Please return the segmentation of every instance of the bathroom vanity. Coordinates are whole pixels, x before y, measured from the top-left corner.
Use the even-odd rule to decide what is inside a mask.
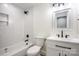
[[[69,39],[63,38],[58,38],[52,37],[48,37],[46,43],[47,52],[47,56],[79,56],[79,40],[77,39],[73,39],[67,38]]]
[[[54,10],[53,20],[52,18],[53,22],[53,36],[55,32],[56,37],[52,36],[48,37],[46,41],[46,48],[47,50],[46,55],[49,56],[79,56],[79,39],[77,38],[71,38],[69,37],[73,35],[71,35],[73,31],[76,31],[72,28],[74,28],[73,25],[73,20],[72,22],[73,18],[72,15],[73,11],[72,8],[66,8],[64,9],[59,10],[55,11]]]

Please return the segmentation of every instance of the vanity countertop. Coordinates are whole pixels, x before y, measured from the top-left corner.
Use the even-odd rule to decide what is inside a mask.
[[[51,36],[50,36],[46,39],[48,40],[52,40],[64,42],[74,43],[79,44],[79,39],[75,38],[59,38]]]

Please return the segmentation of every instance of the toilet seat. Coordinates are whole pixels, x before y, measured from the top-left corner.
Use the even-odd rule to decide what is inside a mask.
[[[27,51],[27,55],[31,56],[36,55],[40,52],[40,49],[41,47],[34,45],[36,46],[30,47]]]

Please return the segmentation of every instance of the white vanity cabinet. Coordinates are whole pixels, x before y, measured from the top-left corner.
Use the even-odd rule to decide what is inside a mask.
[[[61,54],[61,49],[58,49],[54,47],[54,43],[50,42],[51,41],[46,41],[46,48],[47,52],[46,55],[49,56],[60,56]]]
[[[47,40],[46,43],[47,54],[45,55],[50,56],[79,56],[79,44],[70,43],[66,42],[57,41],[53,40]]]

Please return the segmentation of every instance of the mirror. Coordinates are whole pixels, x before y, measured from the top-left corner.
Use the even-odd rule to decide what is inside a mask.
[[[61,17],[57,17],[57,28],[67,28],[67,16],[63,16]]]
[[[56,22],[56,27],[59,28],[68,28],[69,27],[68,22],[69,24],[69,16],[68,15],[69,9],[63,9],[65,10],[60,10],[55,12]]]

